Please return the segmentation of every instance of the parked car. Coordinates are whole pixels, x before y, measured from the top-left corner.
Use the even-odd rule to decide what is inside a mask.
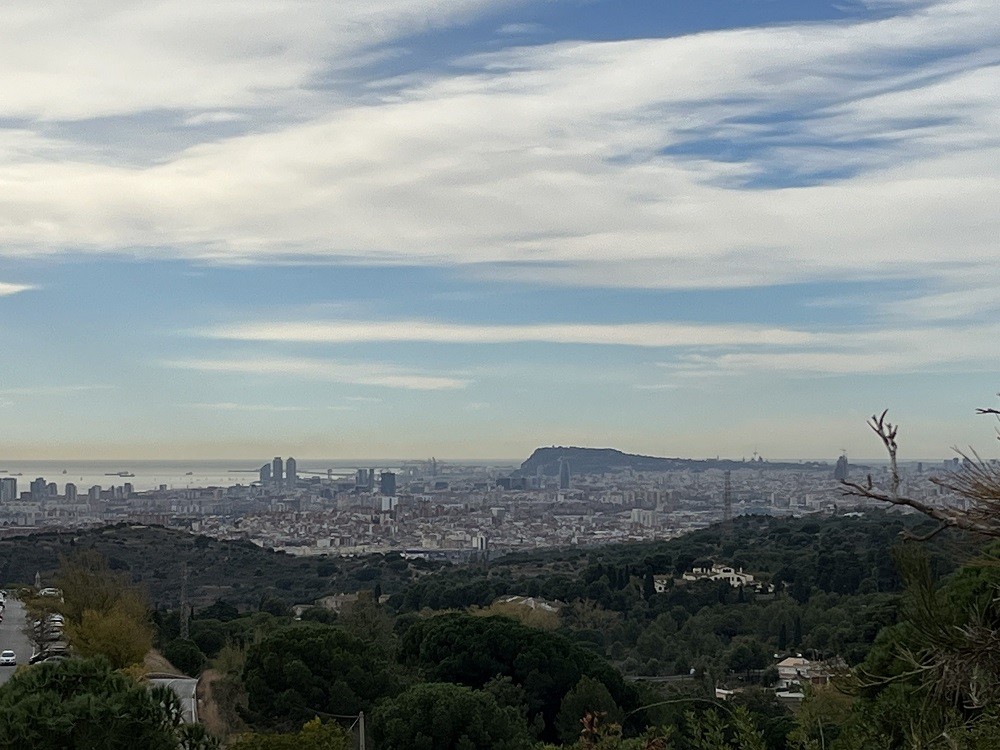
[[[11,650],[4,650],[0,655],[0,666],[16,666],[17,662],[16,654]]]

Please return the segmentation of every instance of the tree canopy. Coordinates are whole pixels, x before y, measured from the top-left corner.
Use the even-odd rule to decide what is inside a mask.
[[[621,675],[599,656],[559,634],[533,629],[503,617],[477,617],[461,614],[446,614],[417,622],[406,631],[401,644],[401,656],[404,664],[419,668],[430,680],[454,682],[479,689],[496,676],[508,676],[525,690],[530,713],[541,713],[546,728],[545,737],[555,737],[555,721],[564,697],[585,675],[602,684],[620,707],[628,709],[639,707],[636,690],[622,679]]]
[[[400,688],[397,671],[378,649],[338,628],[316,624],[301,624],[275,632],[249,648],[242,677],[247,690],[249,717],[263,726],[281,726],[298,725],[318,714],[355,714],[362,710],[370,711],[377,699],[396,694]]]
[[[317,717],[303,725],[298,732],[281,734],[275,733],[244,733],[227,745],[227,750],[353,750],[354,744],[352,734],[334,721],[324,722]]]
[[[16,673],[0,690],[0,747],[39,750],[137,750],[189,750],[218,746],[208,736],[181,726],[170,701],[162,700],[142,685],[113,669],[106,659],[73,659],[52,663],[43,663]]]
[[[496,750],[529,750],[533,744],[524,721],[514,708],[502,706],[487,692],[449,683],[425,683],[414,686],[399,696],[379,705],[373,716],[373,735],[380,750],[477,750],[481,748]]]

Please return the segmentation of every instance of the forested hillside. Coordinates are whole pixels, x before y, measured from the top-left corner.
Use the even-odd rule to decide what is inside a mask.
[[[148,613],[152,641],[173,664],[192,676],[204,672],[215,716],[210,729],[240,750],[312,746],[347,750],[354,741],[332,718],[366,713],[370,738],[379,749],[476,748],[607,750],[769,750],[946,747],[935,743],[911,744],[949,727],[963,750],[986,750],[996,738],[987,704],[965,704],[1000,696],[992,661],[981,659],[982,633],[995,633],[999,569],[983,561],[978,543],[944,533],[922,544],[901,541],[900,532],[923,530],[917,518],[877,512],[861,517],[790,519],[746,517],[665,542],[543,551],[430,571],[392,555],[353,560],[296,559],[248,547],[144,528],[113,528],[70,537],[46,535],[39,546],[66,592],[67,632],[81,654],[126,662],[118,638],[95,637],[125,611],[117,604],[102,614],[81,608],[97,588],[118,591],[116,602],[139,602],[129,581],[147,582],[170,555],[187,560],[202,602],[214,592],[204,582],[214,580],[227,594],[184,615],[162,602]],[[793,714],[773,689],[776,661],[799,653],[842,673],[831,687],[805,686],[801,709]],[[299,595],[339,588],[366,589],[336,612],[315,605],[294,617],[280,593]],[[735,587],[725,580],[684,580],[681,574],[722,562],[755,576],[753,584]],[[0,690],[0,705],[30,700],[30,680],[21,679]],[[12,719],[0,734],[23,736],[32,726]],[[129,606],[135,632],[143,631],[142,611]],[[261,593],[257,601],[241,597],[244,584]],[[298,573],[301,581],[285,589],[278,581]],[[376,598],[383,587],[393,590],[385,607]],[[42,677],[60,681],[59,667]],[[532,600],[496,601],[507,594]],[[168,540],[174,547],[142,549]],[[7,540],[7,551],[25,540]]]
[[[122,524],[101,529],[45,533],[0,540],[0,585],[29,585],[40,572],[43,581],[50,582],[62,558],[79,550],[93,549],[106,557],[112,570],[122,571],[146,589],[155,608],[177,608],[185,564],[187,568],[189,601],[197,608],[222,600],[243,609],[259,609],[263,600],[277,600],[287,605],[310,602],[326,594],[370,588],[377,582],[389,593],[400,589],[415,573],[437,569],[441,564],[419,560],[406,561],[396,554],[368,556],[364,558],[297,557],[264,549],[249,542],[222,541],[154,526],[130,526]]]
[[[488,565],[444,569],[414,582],[389,600],[400,612],[487,606],[503,594],[536,597],[561,602],[560,627],[570,637],[608,655],[627,672],[655,675],[686,673],[693,667],[720,676],[768,667],[775,651],[810,651],[815,658],[839,656],[854,664],[864,658],[881,627],[895,622],[902,583],[891,553],[902,531],[925,525],[915,517],[878,511],[862,517],[778,519],[762,515],[736,518],[729,530],[719,525],[660,543],[610,545],[589,550],[567,549],[508,556]],[[675,583],[686,570],[715,562],[733,566],[774,587],[773,593],[759,594],[747,587],[735,589],[722,580]],[[943,536],[927,547],[935,575],[945,575],[973,553],[976,545],[956,536]],[[667,590],[657,594],[653,581],[666,578]]]

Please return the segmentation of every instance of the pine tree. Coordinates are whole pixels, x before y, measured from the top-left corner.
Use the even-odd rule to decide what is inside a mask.
[[[655,595],[655,582],[653,574],[651,570],[647,570],[643,580],[643,598],[648,601]]]

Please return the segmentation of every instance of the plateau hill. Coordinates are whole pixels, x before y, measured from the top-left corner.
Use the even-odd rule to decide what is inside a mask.
[[[598,474],[616,472],[629,469],[639,472],[659,472],[685,470],[702,471],[711,469],[730,470],[753,468],[812,470],[831,471],[831,467],[824,462],[780,463],[767,462],[762,459],[747,461],[724,459],[691,459],[659,457],[625,453],[619,450],[607,448],[563,447],[554,446],[536,449],[529,458],[521,464],[520,473],[526,477],[540,472],[546,475],[558,475],[560,458],[567,460],[573,474]]]

